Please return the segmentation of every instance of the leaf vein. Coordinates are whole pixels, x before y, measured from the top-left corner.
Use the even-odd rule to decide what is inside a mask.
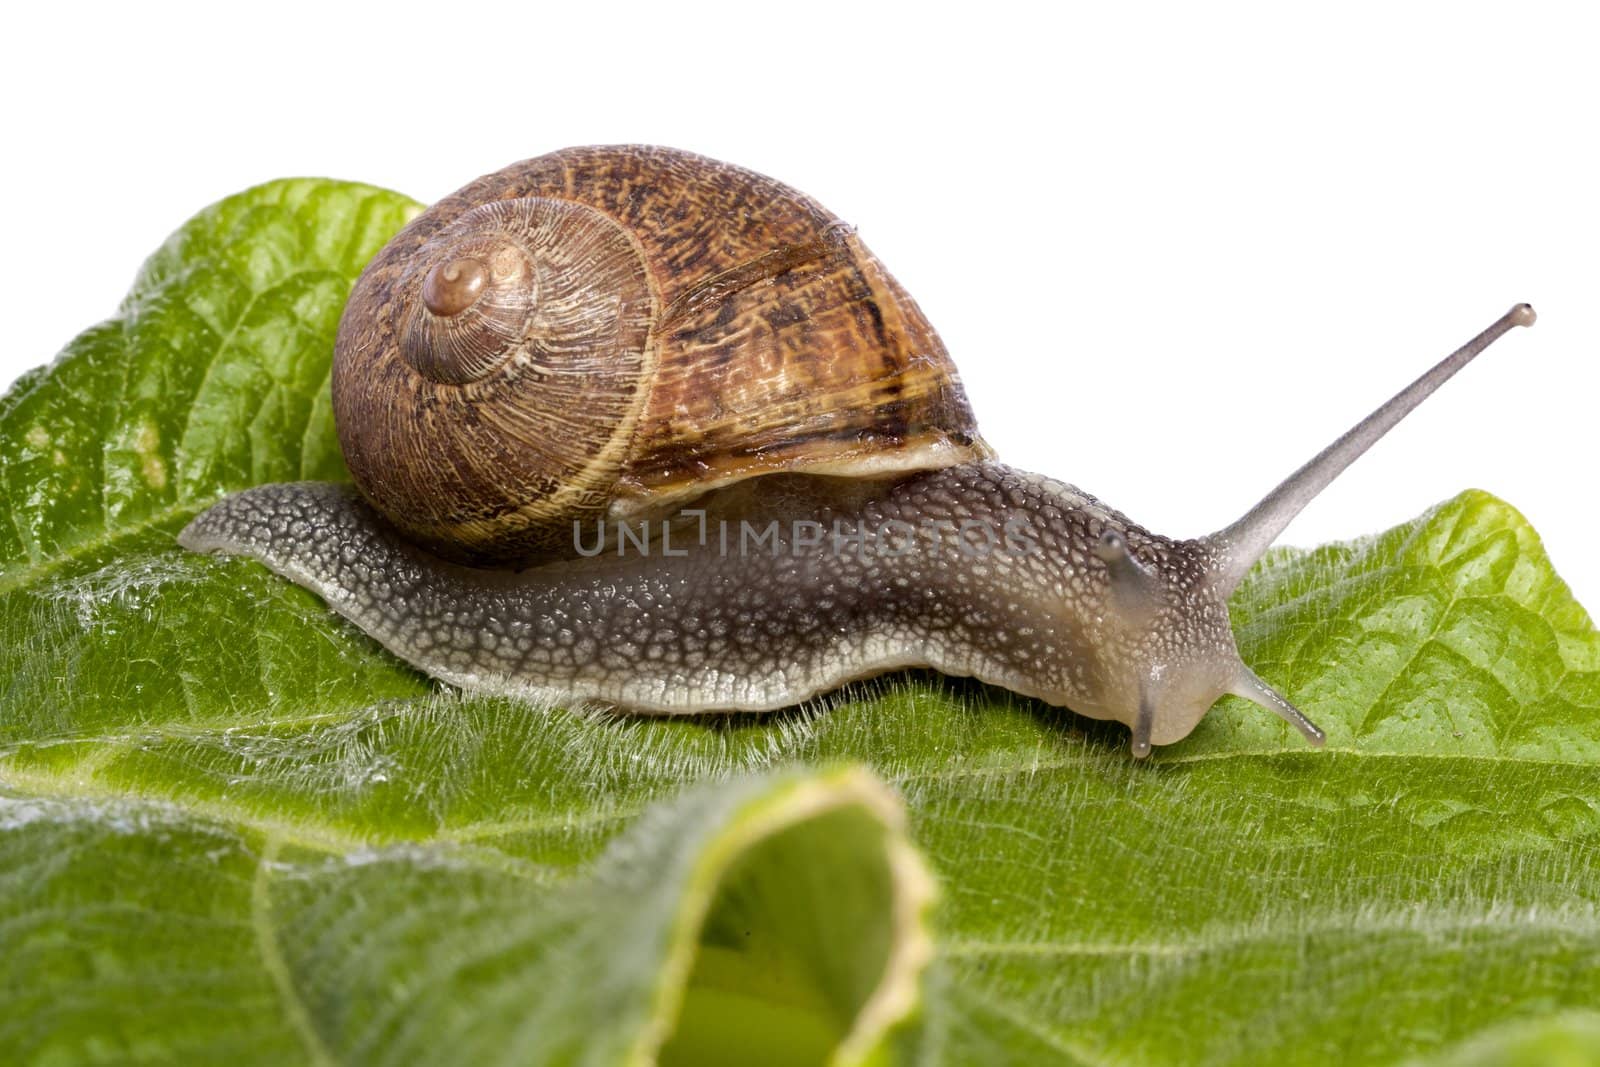
[[[321,1038],[305,1002],[296,989],[293,974],[282,954],[272,918],[270,892],[270,873],[277,861],[280,849],[280,840],[270,836],[264,843],[257,865],[251,893],[251,923],[262,964],[278,994],[289,1021],[311,1061],[319,1067],[334,1067],[337,1061]]]

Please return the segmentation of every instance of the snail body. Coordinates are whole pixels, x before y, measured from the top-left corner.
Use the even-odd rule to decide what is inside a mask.
[[[749,172],[673,150],[626,147],[559,152],[480,179],[413,221],[373,262],[350,298],[335,354],[335,416],[356,487],[311,482],[264,486],[231,496],[196,518],[178,539],[187,549],[247,555],[314,591],[391,651],[431,675],[466,689],[671,714],[769,710],[795,704],[859,678],[917,665],[986,682],[1130,727],[1135,756],[1186,737],[1220,695],[1238,693],[1286,719],[1317,745],[1324,735],[1238,658],[1226,606],[1229,593],[1297,512],[1412,408],[1513,325],[1531,325],[1533,309],[1520,304],[1301,468],[1237,522],[1207,537],[1177,541],[1149,532],[1070,484],[1000,465],[979,436],[952,364],[921,312],[850,231],[808,198]]]
[[[1183,699],[1152,689],[1152,701],[1199,716],[1234,680],[1226,668],[1237,662],[1225,602],[1204,589],[1210,547],[1153,536],[1070,486],[993,462],[948,467],[869,488],[843,479],[772,477],[714,503],[698,520],[671,527],[642,553],[634,545],[517,572],[444,564],[400,536],[348,488],[324,482],[251,489],[201,517],[183,535],[189,548],[246,553],[307,586],[396,654],[463,688],[551,700],[591,700],[650,713],[769,710],[793,705],[848,681],[914,665],[974,677],[1096,717],[1113,719],[1120,704],[1137,697],[1144,665],[1154,656],[1191,667],[1169,675],[1186,686],[1203,677],[1205,693]],[[1124,625],[1113,584],[1092,577],[1100,562],[1084,548],[1117,537],[1177,598],[1138,628]],[[1151,743],[1169,743],[1194,725],[1171,713],[1151,725]]]

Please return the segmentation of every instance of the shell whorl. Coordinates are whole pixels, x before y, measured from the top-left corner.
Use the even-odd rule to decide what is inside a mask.
[[[415,271],[402,282],[416,294],[402,313],[404,320],[399,332],[399,354],[420,373],[436,382],[459,385],[477,381],[492,373],[521,348],[539,306],[537,267],[524,235],[537,232],[540,205],[526,201],[503,201],[468,212],[418,256]]]
[[[364,300],[377,299],[378,315],[342,323],[334,396],[336,418],[348,465],[368,498],[390,519],[420,542],[447,556],[466,560],[520,559],[570,543],[566,515],[602,510],[623,464],[643,402],[651,357],[648,339],[656,302],[637,250],[625,232],[605,215],[581,205],[545,198],[520,198],[486,204],[465,213],[434,236],[381,283],[358,289]]]

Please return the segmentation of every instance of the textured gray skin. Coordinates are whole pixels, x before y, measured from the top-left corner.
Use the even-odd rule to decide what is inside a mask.
[[[576,558],[515,573],[451,565],[401,540],[348,487],[318,482],[265,486],[232,496],[198,517],[179,537],[187,549],[247,555],[313,591],[391,651],[429,674],[467,689],[565,702],[596,701],[655,714],[768,709],[789,706],[858,678],[913,665],[976,678],[1098,718],[1117,719],[1134,727],[1145,706],[1150,742],[1163,745],[1184,737],[1241,672],[1224,601],[1207,581],[1216,553],[1206,542],[1178,542],[1151,534],[1069,485],[995,464],[978,463],[881,483],[786,475],[760,479],[724,492],[706,504],[705,544],[697,518],[674,528],[670,549]],[[777,520],[778,540],[739,548],[741,518],[758,530]],[[888,531],[889,540],[834,542],[834,529]],[[820,523],[799,533],[820,535],[820,545],[795,542],[795,519]]]

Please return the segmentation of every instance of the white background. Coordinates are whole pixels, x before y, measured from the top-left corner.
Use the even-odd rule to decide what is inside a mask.
[[[1502,494],[1529,515],[1581,600],[1600,606],[1594,467],[1600,325],[1600,39],[1580,6],[1368,5],[1085,5],[1033,10],[994,2],[937,10],[792,2],[701,8],[673,2],[577,14],[578,5],[388,4],[362,13],[328,4],[195,7],[31,5],[8,17],[0,63],[6,218],[0,289],[7,302],[0,385],[49,358],[80,329],[112,313],[141,259],[197,208],[254,183],[296,173],[363,179],[431,201],[485,171],[568,144],[637,141],[673,144],[756,168],[810,193],[850,222],[923,305],[955,356],[986,435],[1008,461],[1070,480],[1168,535],[1195,535],[1223,525],[1349,424],[1519,299],[1534,303],[1540,324],[1506,338],[1353,468],[1287,532],[1301,545],[1385,528],[1470,485]]]

